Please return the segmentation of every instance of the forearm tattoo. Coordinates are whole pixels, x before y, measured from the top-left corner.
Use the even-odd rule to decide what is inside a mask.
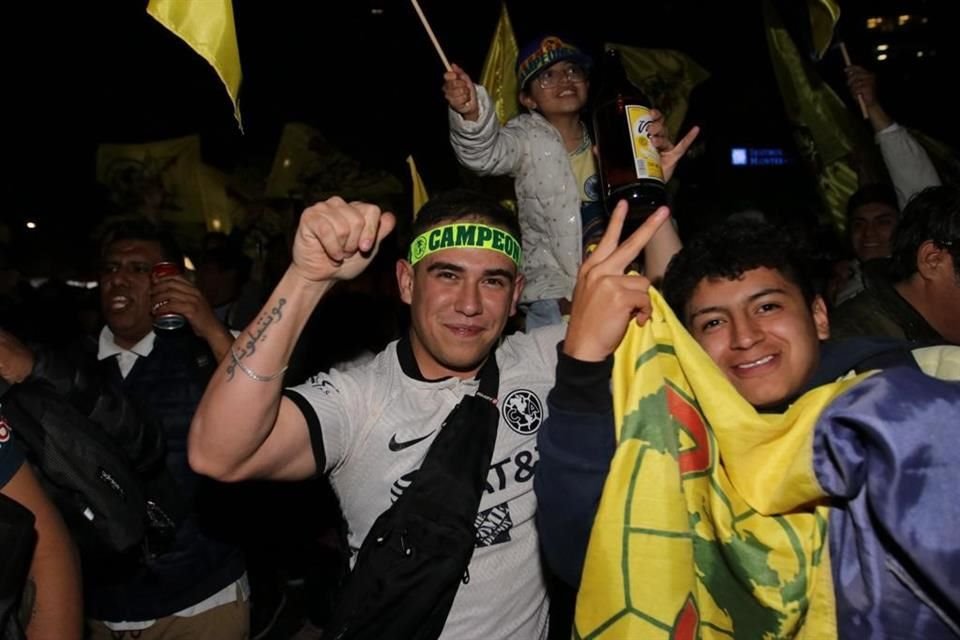
[[[283,317],[282,309],[287,302],[285,298],[280,298],[277,303],[270,311],[263,314],[253,331],[247,331],[248,339],[243,347],[238,351],[235,347],[231,347],[233,354],[232,362],[228,366],[225,373],[228,381],[233,379],[240,361],[253,355],[256,351],[257,345],[267,339],[266,329],[276,322],[280,322]]]

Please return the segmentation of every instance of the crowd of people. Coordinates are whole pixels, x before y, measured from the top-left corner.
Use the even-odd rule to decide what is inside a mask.
[[[597,182],[589,122],[585,119],[592,59],[571,43],[549,35],[524,46],[518,59],[519,99],[526,112],[502,126],[483,87],[455,65],[443,76],[451,143],[462,165],[478,173],[514,177],[517,212],[490,196],[461,189],[433,195],[398,238],[395,215],[372,204],[334,198],[308,205],[293,232],[285,269],[253,286],[250,260],[227,237],[212,235],[199,256],[196,273],[160,277],[151,268],[159,262],[183,264],[183,253],[162,229],[137,219],[110,226],[99,242],[99,324],[65,341],[39,341],[15,321],[19,306],[6,300],[0,333],[0,413],[38,387],[113,436],[122,414],[131,465],[142,481],[148,525],[143,539],[127,551],[104,557],[73,541],[14,422],[0,419],[0,493],[33,513],[35,534],[18,590],[3,594],[1,623],[31,639],[272,638],[261,622],[292,567],[310,584],[309,612],[298,638],[540,639],[583,635],[588,549],[596,546],[615,459],[627,440],[611,388],[616,352],[626,336],[672,314],[754,415],[777,416],[807,405],[805,399],[839,380],[850,384],[812,415],[816,425],[806,446],[821,497],[762,517],[821,517],[826,562],[818,578],[824,586],[763,637],[960,638],[960,513],[950,491],[960,481],[960,457],[952,451],[960,428],[960,185],[943,184],[923,147],[880,106],[872,73],[855,65],[846,70],[851,93],[866,109],[891,182],[864,185],[849,199],[846,250],[824,259],[809,239],[779,224],[776,210],[731,218],[705,229],[679,229],[668,206],[659,208],[630,237],[620,242],[628,205],[613,202],[607,215]],[[693,127],[679,142],[667,137],[658,113],[649,129],[667,180],[700,131]],[[728,610],[720,623],[699,621],[689,637],[754,637],[749,615]],[[621,631],[613,621],[598,637],[677,637],[654,624],[649,636]],[[184,327],[156,329],[159,315],[184,317]],[[756,473],[788,474],[772,460]],[[632,547],[622,552],[623,567],[641,553]]]

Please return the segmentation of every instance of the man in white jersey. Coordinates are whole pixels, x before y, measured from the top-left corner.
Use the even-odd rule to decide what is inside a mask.
[[[545,397],[553,383],[557,345],[566,327],[559,325],[500,339],[506,323],[515,312],[524,281],[519,269],[521,244],[515,216],[495,202],[473,193],[454,192],[429,200],[413,224],[409,259],[398,261],[396,271],[401,297],[411,308],[411,331],[363,366],[317,375],[303,385],[283,391],[280,376],[311,310],[336,281],[351,279],[363,271],[395,224],[394,217],[372,205],[333,198],[305,210],[296,235],[291,264],[256,321],[239,338],[210,385],[193,420],[189,442],[190,463],[198,472],[229,481],[252,478],[303,479],[319,472],[329,473],[349,526],[349,544],[356,552],[376,519],[405,490],[448,415],[463,397],[477,392],[477,373],[494,348],[499,369],[499,423],[495,446],[476,520],[476,547],[440,638],[537,639],[547,636],[548,606],[534,522],[535,504],[532,479],[537,458],[536,433],[545,416]],[[642,233],[651,235],[663,218],[647,224]]]

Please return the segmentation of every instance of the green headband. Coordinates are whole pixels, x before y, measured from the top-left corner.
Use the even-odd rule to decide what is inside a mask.
[[[434,252],[450,248],[481,248],[499,252],[507,256],[519,267],[521,263],[522,252],[521,245],[512,234],[502,229],[479,223],[455,223],[432,228],[413,239],[409,250],[408,259],[412,266]]]

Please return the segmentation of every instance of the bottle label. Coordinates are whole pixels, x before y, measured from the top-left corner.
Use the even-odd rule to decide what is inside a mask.
[[[653,179],[663,182],[663,175],[659,153],[650,140],[647,134],[648,127],[652,120],[649,108],[639,105],[625,105],[629,133],[632,144],[633,156],[637,179]]]

